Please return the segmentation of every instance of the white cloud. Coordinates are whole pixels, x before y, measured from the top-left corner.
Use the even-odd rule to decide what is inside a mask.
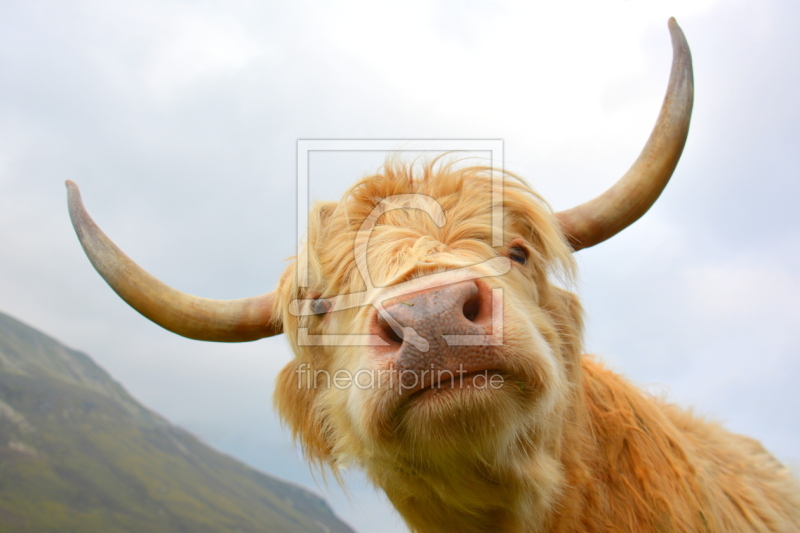
[[[800,284],[795,276],[771,262],[756,261],[751,265],[743,261],[728,264],[710,265],[688,270],[686,274],[688,298],[697,317],[705,317],[710,324],[741,328],[759,319],[767,319],[776,329],[788,332],[799,331],[795,326],[800,326]]]
[[[697,343],[709,355],[695,359],[689,380],[696,385],[703,384],[698,396],[707,401],[735,394],[736,389],[754,382],[765,383],[781,381],[782,373],[796,360],[796,348],[800,343],[800,279],[774,263],[746,259],[726,264],[708,265],[686,271],[685,300],[688,305],[686,311],[697,324]]]
[[[235,12],[200,4],[150,1],[140,2],[90,2],[83,5],[87,26],[92,30],[92,53],[118,85],[137,84],[160,101],[168,101],[199,82],[244,68],[260,56],[276,54],[275,50],[250,34]]]

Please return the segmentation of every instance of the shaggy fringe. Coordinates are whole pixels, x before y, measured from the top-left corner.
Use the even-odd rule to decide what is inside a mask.
[[[485,253],[488,247],[485,240],[491,229],[491,194],[492,178],[503,182],[504,243],[508,243],[516,234],[529,235],[539,254],[535,263],[546,266],[546,273],[571,286],[576,278],[576,263],[549,206],[523,179],[508,171],[501,172],[486,165],[468,165],[469,160],[438,157],[429,162],[404,162],[396,156],[389,157],[377,173],[363,178],[347,191],[340,202],[317,202],[312,209],[309,228],[309,244],[312,275],[326,281],[323,294],[332,294],[344,290],[355,291],[364,289],[359,279],[351,279],[353,243],[363,221],[381,201],[388,197],[403,194],[421,194],[437,200],[447,215],[448,221],[444,228],[438,228],[428,216],[412,210],[394,210],[383,214],[370,242],[372,263],[379,264],[382,270],[397,265],[404,259],[422,259],[428,245],[428,253],[440,251],[444,245],[466,241]],[[393,257],[390,252],[403,249],[397,243],[411,243],[411,248],[400,258]],[[386,254],[376,247],[382,244],[389,244]],[[321,257],[332,260],[333,264],[319,262]],[[330,273],[332,264],[337,267]]]

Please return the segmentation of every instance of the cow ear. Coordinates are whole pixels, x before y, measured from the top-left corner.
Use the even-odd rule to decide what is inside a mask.
[[[334,214],[338,205],[336,202],[314,202],[309,214],[307,240],[305,247],[309,269],[307,282],[312,286],[322,284],[324,280],[325,265],[321,256],[324,256],[332,240],[343,231],[335,226]],[[304,257],[301,252],[300,261]]]
[[[315,386],[315,370],[310,364],[302,362],[297,356],[281,370],[276,381],[276,388],[274,394],[274,403],[277,411],[283,420],[290,428],[294,437],[301,445],[307,459],[322,464],[330,464],[332,456],[331,447],[325,436],[321,417],[316,413],[314,407],[318,390]]]
[[[577,383],[580,379],[580,364],[582,352],[583,310],[579,300],[575,294],[554,285],[550,285],[545,288],[541,304],[543,309],[549,316],[552,322],[553,330],[559,341],[550,341],[551,347],[564,363],[570,382]]]
[[[309,215],[308,242],[313,246],[320,242],[325,242],[332,231],[332,221],[334,213],[338,206],[338,202],[315,202],[313,205]]]

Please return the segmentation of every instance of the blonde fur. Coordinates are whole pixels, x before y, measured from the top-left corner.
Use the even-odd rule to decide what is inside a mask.
[[[312,210],[307,247],[310,287],[297,287],[295,264],[288,267],[280,282],[276,309],[296,356],[279,375],[275,398],[277,408],[312,462],[337,470],[347,464],[359,465],[390,498],[413,532],[431,532],[735,532],[742,531],[787,532],[800,530],[800,490],[787,471],[754,440],[738,436],[649,396],[581,353],[582,311],[575,295],[558,286],[573,279],[575,262],[549,207],[520,179],[508,173],[497,176],[490,168],[437,160],[421,166],[390,159],[378,173],[360,180],[338,203],[317,203]],[[508,274],[483,278],[490,287],[503,289],[504,343],[496,348],[505,380],[500,390],[456,390],[422,401],[401,397],[382,377],[370,388],[332,386],[328,377],[338,371],[393,370],[393,362],[377,357],[367,346],[308,346],[297,335],[302,327],[311,335],[364,333],[368,328],[371,306],[353,307],[318,316],[300,316],[290,311],[296,299],[323,298],[363,291],[367,287],[354,263],[354,245],[359,228],[383,199],[405,194],[420,194],[437,200],[447,219],[441,228],[428,213],[415,209],[397,209],[382,213],[369,239],[367,262],[373,286],[382,287],[479,263],[506,254],[511,244],[524,247],[530,257],[524,266],[515,264]],[[491,246],[492,178],[503,180],[503,247]]]

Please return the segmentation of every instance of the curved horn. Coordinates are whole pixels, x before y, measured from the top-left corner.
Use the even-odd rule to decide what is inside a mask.
[[[610,238],[640,218],[654,203],[665,187],[679,160],[687,137],[693,103],[693,78],[691,54],[684,35],[674,18],[670,18],[669,23],[673,47],[673,60],[668,89],[656,124],[645,146],[637,159],[627,172],[615,185],[599,196],[580,205],[556,214],[566,237],[575,251],[593,246]]]
[[[83,248],[96,270],[119,296],[145,317],[168,330],[186,337],[199,340],[225,342],[246,342],[278,334],[282,331],[272,320],[274,292],[250,298],[231,300],[214,300],[196,297],[173,289],[146,272],[119,249],[100,229],[85,210],[77,185],[71,181],[67,181],[69,211],[72,223]]]

